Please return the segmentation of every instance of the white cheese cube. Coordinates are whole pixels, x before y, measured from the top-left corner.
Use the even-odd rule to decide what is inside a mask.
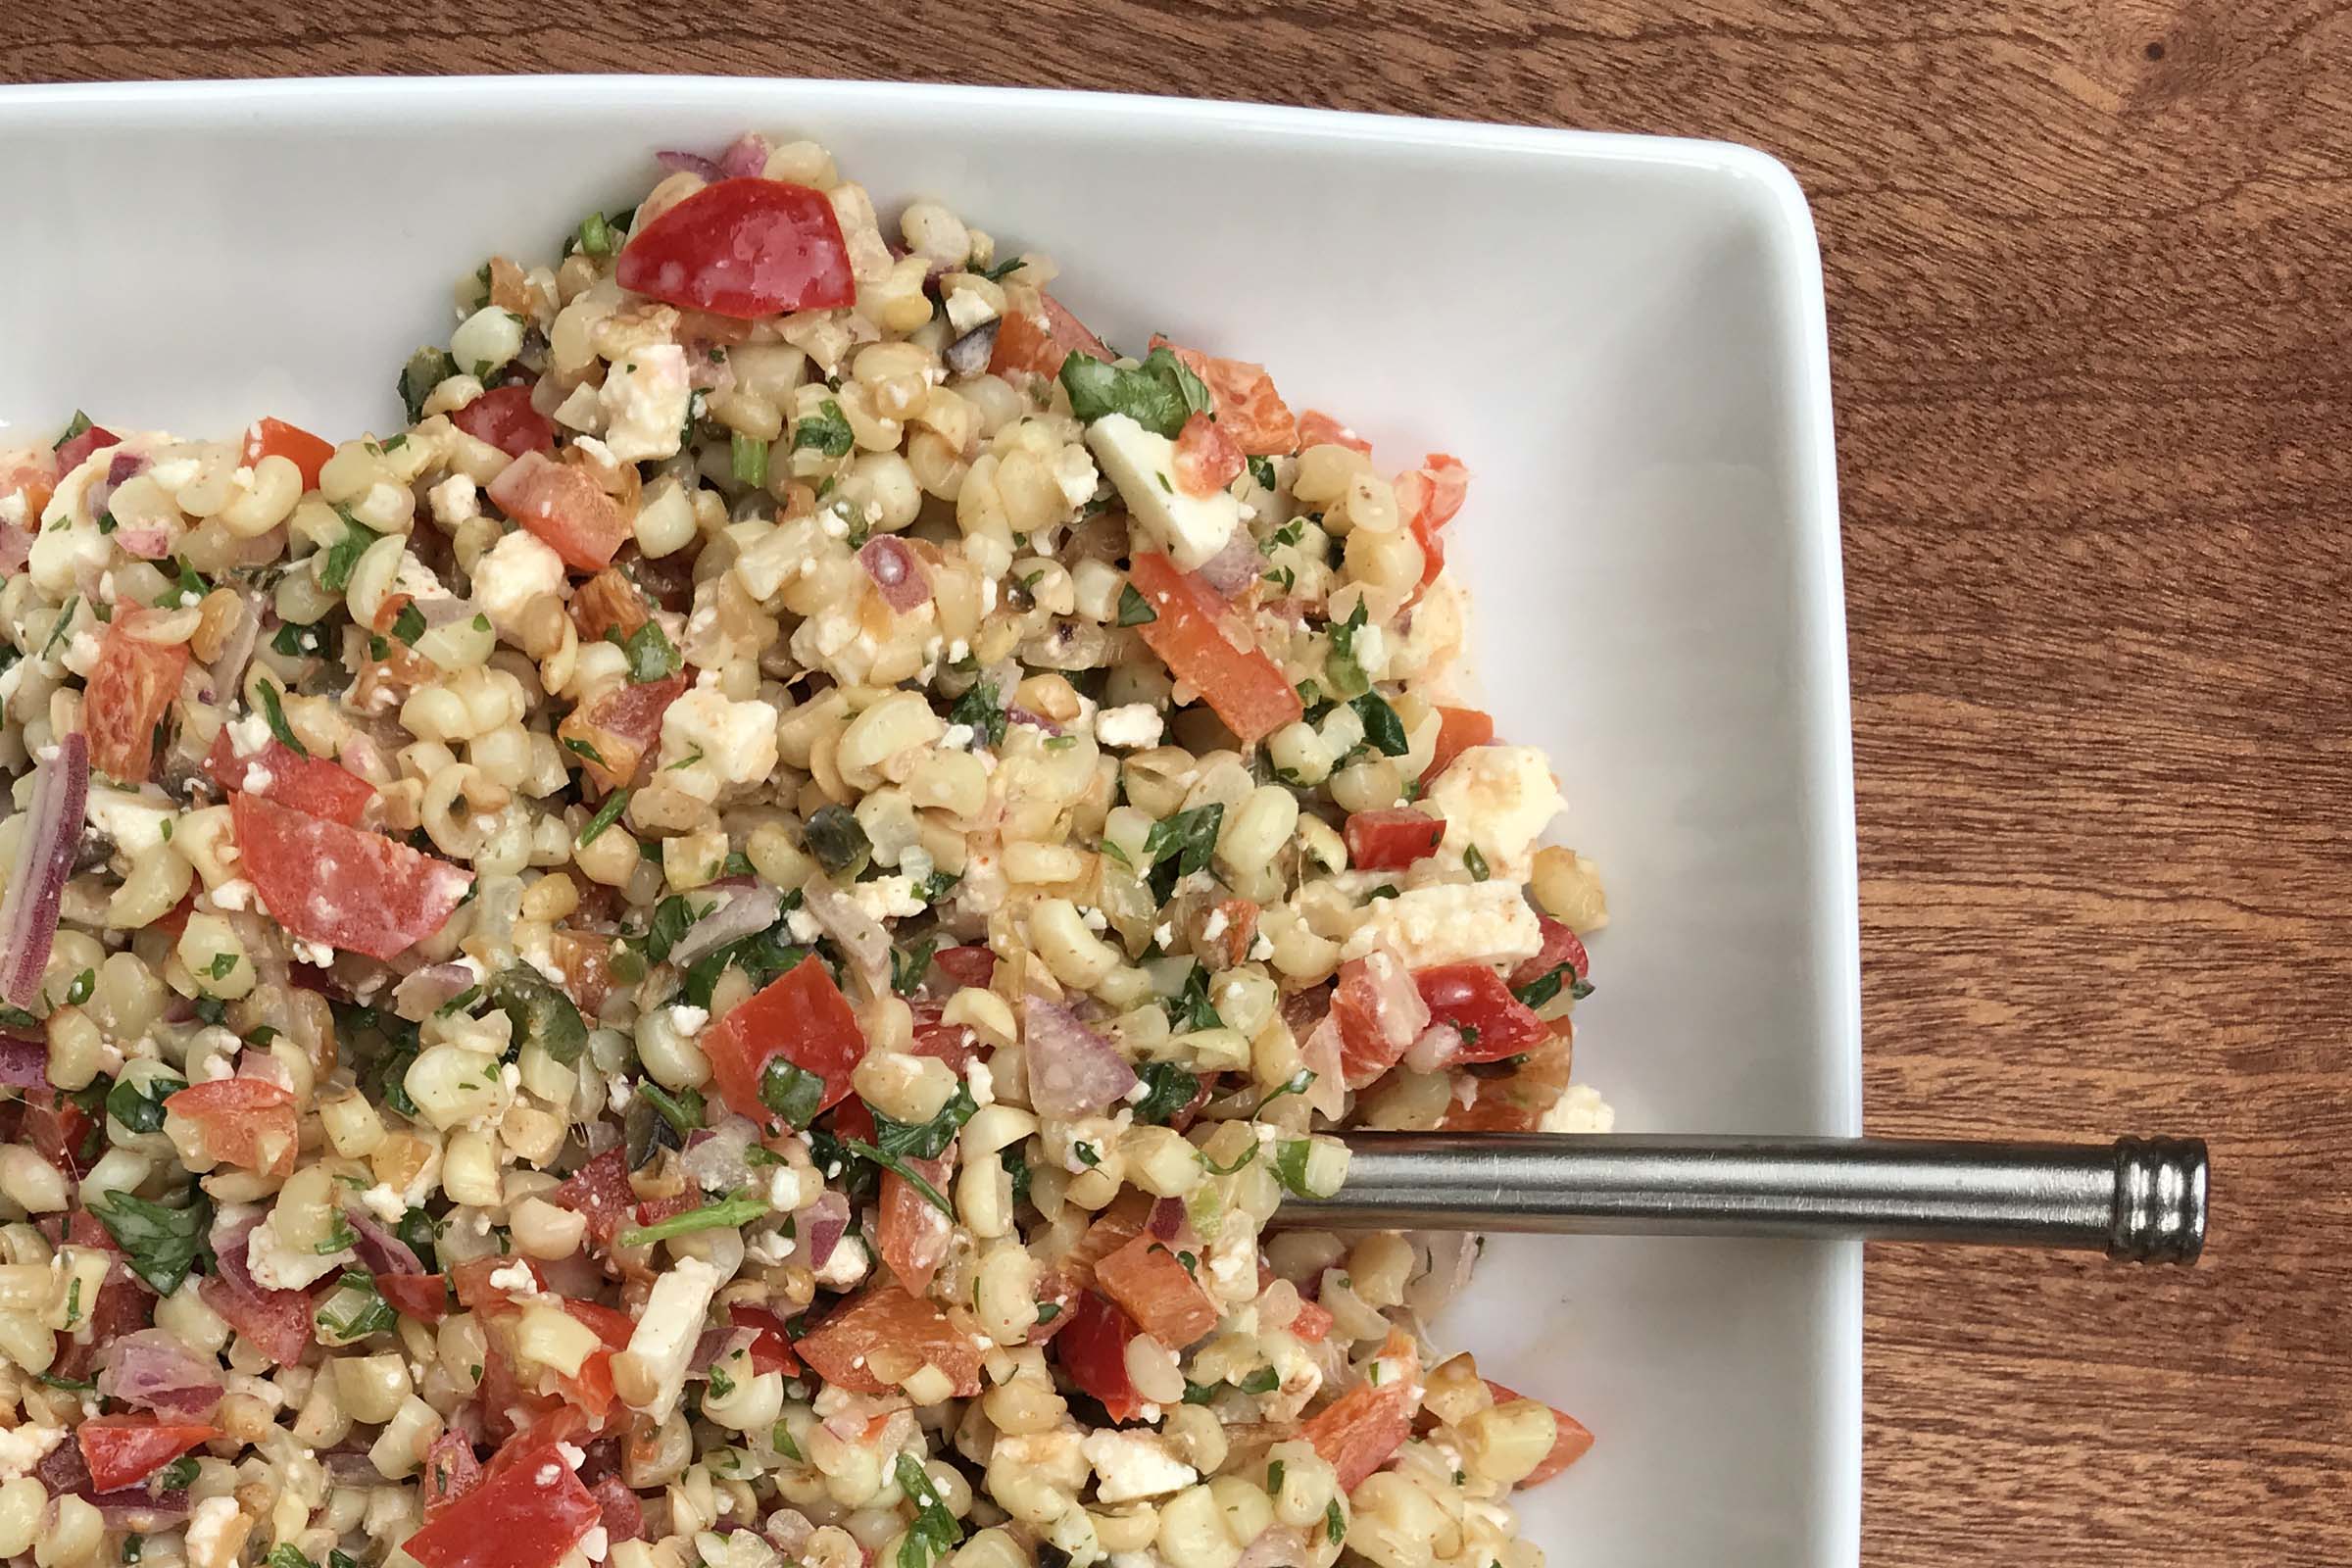
[[[1496,962],[1533,956],[1543,946],[1538,918],[1518,884],[1506,880],[1408,888],[1395,898],[1376,901],[1364,913],[1363,921],[1343,943],[1344,958],[1363,957],[1378,948],[1387,948],[1410,970],[1462,962]]]
[[[1176,483],[1173,441],[1144,428],[1128,416],[1112,413],[1089,426],[1085,441],[1118,491],[1132,517],[1155,540],[1164,545],[1179,566],[1188,571],[1199,568],[1225,548],[1240,523],[1239,503],[1224,490],[1204,497],[1186,495]]]
[[[678,452],[691,395],[684,348],[674,344],[658,344],[632,349],[612,368],[598,397],[606,418],[605,444],[616,460],[627,462],[665,458]]]
[[[1466,851],[1475,845],[1495,878],[1524,881],[1531,874],[1536,839],[1565,805],[1543,752],[1529,746],[1482,746],[1463,751],[1431,785],[1428,797],[1447,820],[1438,858],[1447,865],[1461,864]]]
[[[565,581],[565,567],[558,553],[527,530],[518,529],[502,537],[475,564],[472,574],[473,596],[497,630],[511,635],[517,629],[522,609],[540,594],[560,593]]]

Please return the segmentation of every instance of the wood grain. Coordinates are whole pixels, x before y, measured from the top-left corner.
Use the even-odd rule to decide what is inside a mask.
[[[2204,1129],[2217,1158],[2213,1252],[2195,1273],[2155,1274],[2027,1255],[1875,1251],[1868,1274],[1866,1559],[1873,1564],[2340,1564],[2352,1561],[2352,1200],[2338,1172],[2352,1144],[2343,1074],[2352,997],[2352,15],[2310,0],[1885,4],[1182,0],[842,8],[438,0],[131,0],[107,10],[0,6],[0,75],[23,80],[183,75],[632,70],[913,77],[1181,93],[1738,138],[1787,159],[1812,197],[1825,252],[1843,492],[1861,835],[1869,1120],[1877,1132],[1968,1135]]]

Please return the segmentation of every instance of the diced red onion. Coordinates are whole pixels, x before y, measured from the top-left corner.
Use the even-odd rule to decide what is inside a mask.
[[[735,1192],[751,1184],[755,1177],[746,1152],[758,1135],[758,1128],[745,1117],[729,1115],[714,1130],[700,1130],[679,1158],[680,1168],[706,1191]]]
[[[1428,1271],[1405,1288],[1405,1302],[1426,1322],[1433,1318],[1468,1285],[1478,1254],[1475,1235],[1465,1232],[1430,1232],[1408,1233],[1407,1239],[1418,1249],[1428,1251],[1431,1260]]]
[[[287,540],[287,527],[281,524],[265,533],[248,539],[231,540],[226,553],[229,564],[234,566],[260,567],[276,561],[284,552]]]
[[[1042,1114],[1066,1119],[1100,1110],[1123,1099],[1139,1080],[1134,1070],[1105,1037],[1082,1024],[1068,1007],[1032,995],[1023,999],[1023,1036],[1031,1105]]]
[[[35,1003],[54,942],[63,892],[84,822],[88,784],[88,745],[85,735],[74,731],[59,739],[51,756],[37,763],[24,829],[4,899],[0,899],[0,994],[15,1007],[28,1008]]]
[[[381,1486],[383,1477],[366,1448],[334,1448],[315,1453],[331,1478],[340,1483],[351,1485]],[[438,1448],[445,1443],[466,1444],[463,1435],[445,1433],[428,1450],[427,1464],[429,1468],[433,1448]]]
[[[84,1489],[78,1494],[96,1508],[107,1530],[119,1532],[150,1533],[175,1528],[187,1522],[192,1512],[187,1489],[148,1491],[143,1485],[103,1494]]]
[[[845,1235],[852,1216],[846,1194],[829,1189],[796,1214],[796,1229],[807,1250],[808,1262],[811,1268],[822,1268]]]
[[[13,574],[22,570],[28,562],[33,533],[28,529],[0,522],[0,574]]]
[[[763,174],[770,150],[766,138],[756,132],[746,132],[721,153],[716,165],[725,177],[755,177]]]
[[[1440,1021],[1429,1024],[1407,1050],[1401,1059],[1403,1065],[1413,1072],[1427,1074],[1441,1070],[1457,1059],[1464,1044],[1460,1031],[1451,1023]]]
[[[986,370],[992,358],[1001,321],[992,319],[961,335],[949,345],[944,356],[948,368],[954,373],[961,375],[976,375]]]
[[[172,532],[167,526],[159,524],[144,524],[139,526],[119,528],[113,538],[128,556],[144,560],[162,560],[172,552]]]
[[[420,1258],[410,1247],[359,1203],[346,1203],[343,1212],[357,1236],[355,1250],[361,1261],[373,1273],[420,1274],[425,1272]]]
[[[394,1011],[402,1018],[419,1022],[431,1016],[436,1009],[479,982],[476,973],[468,964],[454,961],[421,967],[405,976],[394,989],[391,1000]]]
[[[1183,1233],[1187,1220],[1186,1206],[1182,1199],[1172,1198],[1156,1199],[1149,1215],[1147,1226],[1148,1233],[1155,1239],[1164,1242],[1175,1242]]]
[[[114,448],[105,475],[91,484],[85,494],[87,511],[93,519],[103,515],[116,489],[148,467],[148,461],[145,457],[125,451],[119,447]]]
[[[92,1485],[92,1477],[75,1439],[70,1433],[39,1461],[33,1472],[53,1495],[80,1492]]]
[[[904,540],[890,534],[879,534],[869,539],[858,551],[858,560],[885,602],[898,613],[909,613],[932,598],[930,579],[921,562]]]
[[[662,168],[675,172],[695,172],[706,180],[714,182],[726,176],[717,162],[704,156],[679,150],[662,150],[656,153],[656,160]]]
[[[689,1372],[699,1373],[706,1372],[716,1362],[727,1343],[735,1331],[729,1326],[708,1327],[701,1332],[687,1364]]]
[[[761,880],[742,880],[712,885],[722,899],[702,915],[673,946],[668,959],[683,968],[709,953],[737,940],[766,930],[777,919],[781,899],[781,891]]]
[[[1345,1089],[1341,1059],[1341,1031],[1337,1020],[1327,1014],[1309,1033],[1300,1046],[1300,1058],[1302,1066],[1315,1074],[1302,1097],[1310,1108],[1334,1120],[1342,1114],[1345,1103]]]
[[[102,1348],[97,1387],[99,1394],[168,1415],[202,1421],[213,1413],[223,1394],[223,1377],[218,1364],[194,1355],[175,1336],[159,1329],[142,1329],[113,1342]]]
[[[1006,718],[1013,723],[1026,725],[1039,729],[1049,735],[1057,736],[1063,733],[1062,726],[1051,719],[1019,706],[1008,706],[1005,710]]]
[[[1312,1555],[1300,1532],[1293,1527],[1276,1524],[1261,1532],[1236,1562],[1235,1568],[1290,1568],[1296,1564],[1308,1561]]]
[[[47,1048],[44,1042],[14,1036],[0,1036],[0,1085],[19,1087],[40,1086],[46,1083]]]
[[[877,994],[887,984],[891,948],[888,932],[855,901],[819,877],[803,887],[804,906],[833,940]]]
[[[1221,597],[1232,600],[1259,578],[1262,563],[1255,542],[1248,529],[1237,526],[1225,546],[1198,568],[1196,574]]]

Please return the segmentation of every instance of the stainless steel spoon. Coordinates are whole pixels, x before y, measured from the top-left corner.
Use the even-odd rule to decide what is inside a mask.
[[[2105,1145],[1620,1135],[1356,1133],[1346,1134],[1352,1159],[1343,1189],[1331,1200],[1288,1200],[1277,1213],[1283,1225],[1574,1233],[1820,1238],[1946,1242],[2095,1250],[2125,1261],[2193,1263],[2204,1243],[2209,1179],[2206,1146],[2195,1139],[2127,1138]]]

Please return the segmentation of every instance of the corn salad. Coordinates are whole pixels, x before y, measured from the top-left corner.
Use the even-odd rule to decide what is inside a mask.
[[[1606,907],[1592,864],[1539,839],[1562,805],[1545,759],[1444,696],[1464,614],[1442,546],[1469,476],[1449,456],[1396,469],[1332,416],[1288,407],[1261,367],[1161,340],[1112,349],[1052,296],[1057,269],[925,200],[885,220],[819,145],[747,136],[712,158],[678,153],[633,212],[588,215],[553,257],[493,259],[456,287],[456,327],[400,370],[401,423],[338,444],[272,417],[224,442],[72,422],[52,444],[0,454],[0,750],[15,807],[0,826],[0,1559],[160,1568],[1028,1568],[1534,1567],[1509,1498],[1584,1452],[1585,1429],[1426,1338],[1476,1254],[1459,1237],[1271,1228],[1285,1195],[1329,1196],[1347,1176],[1339,1128],[1605,1130],[1608,1107],[1570,1078],[1570,1018]]]

